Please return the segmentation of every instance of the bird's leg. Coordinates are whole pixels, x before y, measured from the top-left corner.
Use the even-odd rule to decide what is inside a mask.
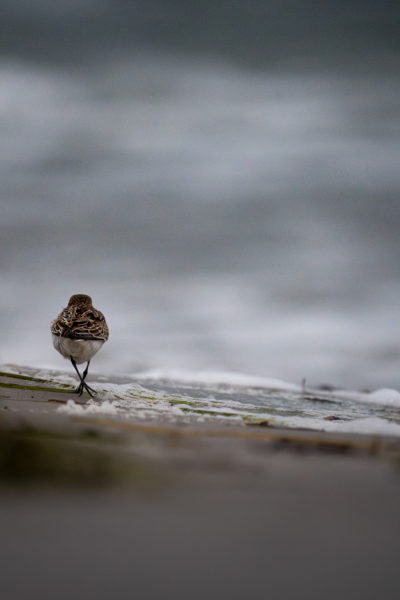
[[[87,363],[86,367],[82,375],[82,378],[84,381],[88,373],[88,369],[90,364],[90,359]]]
[[[96,393],[96,391],[89,386],[85,381],[86,377],[87,376],[90,363],[90,359],[87,363],[86,367],[82,375],[82,384],[88,392],[90,395],[90,392]]]
[[[79,372],[75,361],[71,355],[70,359],[73,366],[80,380],[80,383],[74,392],[78,393],[80,397],[81,396],[83,392],[84,387],[92,398],[93,397],[91,391],[95,392],[85,383],[84,379]],[[85,373],[85,377],[87,374],[88,364]]]
[[[75,361],[71,355],[70,358],[70,359],[73,366],[79,378],[80,382],[79,386],[75,389],[76,393],[77,393],[81,392],[82,384],[82,377],[78,369]]]

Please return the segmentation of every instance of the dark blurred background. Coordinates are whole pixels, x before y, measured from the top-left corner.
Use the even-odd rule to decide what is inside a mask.
[[[51,347],[49,324],[74,292],[89,293],[109,320],[111,339],[96,359],[96,369],[128,372],[150,368],[233,370],[288,379],[361,387],[400,387],[400,344],[398,328],[400,306],[399,43],[398,3],[354,0],[220,2],[97,0],[3,0],[1,7],[0,75],[1,181],[0,255],[2,279],[0,361],[67,367]]]

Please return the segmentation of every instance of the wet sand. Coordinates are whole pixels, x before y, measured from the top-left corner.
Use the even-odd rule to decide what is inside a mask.
[[[283,430],[260,427],[197,425],[175,426],[161,422],[136,422],[116,416],[67,416],[56,411],[71,396],[71,389],[3,373],[0,377],[0,465],[1,597],[5,599],[90,598],[256,598],[397,598],[398,552],[400,548],[400,445],[397,439]]]

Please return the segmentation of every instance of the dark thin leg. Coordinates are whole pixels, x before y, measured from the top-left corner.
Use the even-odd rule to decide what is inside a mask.
[[[73,366],[80,380],[80,384],[79,385],[76,389],[75,391],[81,396],[83,392],[84,387],[92,398],[93,397],[92,392],[95,393],[95,390],[93,390],[85,383],[84,378],[87,374],[89,364],[90,360],[88,363],[86,369],[84,373],[84,377],[81,376],[78,369],[75,361],[71,355],[70,359]]]
[[[82,377],[78,369],[75,361],[71,355],[70,358],[70,359],[73,366],[78,376],[81,383],[82,385]]]
[[[85,380],[86,376],[87,376],[90,363],[90,359],[87,363],[86,367],[82,375],[82,379]]]
[[[89,390],[94,393],[96,393],[96,391],[89,386],[85,381],[86,377],[87,376],[90,363],[90,359],[87,363],[86,367],[82,375],[82,383],[89,393]]]

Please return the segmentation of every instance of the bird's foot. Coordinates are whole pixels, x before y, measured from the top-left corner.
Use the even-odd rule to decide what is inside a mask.
[[[75,394],[76,393],[80,396],[82,396],[84,390],[84,388],[92,399],[97,393],[97,391],[92,388],[85,382],[81,382],[75,390]]]
[[[97,391],[89,386],[89,385],[84,382],[84,386],[88,393],[93,397],[92,394],[95,395],[97,394]]]

